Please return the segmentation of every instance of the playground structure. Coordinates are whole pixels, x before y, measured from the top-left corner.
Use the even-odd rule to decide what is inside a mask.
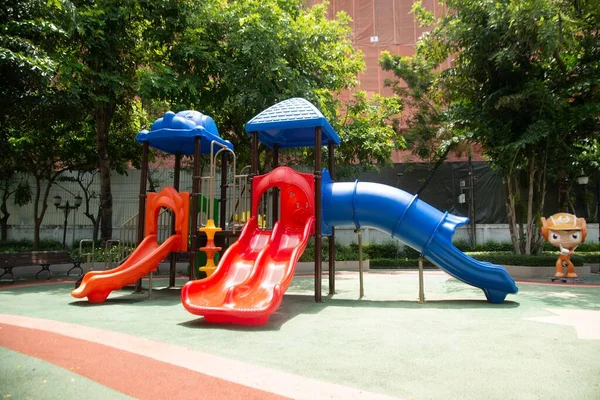
[[[139,209],[137,224],[137,247],[121,265],[114,269],[103,271],[91,271],[83,278],[81,286],[72,291],[72,295],[77,298],[88,297],[89,302],[103,302],[111,291],[136,282],[136,289],[141,288],[140,278],[155,270],[162,260],[170,255],[169,286],[175,286],[176,253],[188,254],[190,280],[196,279],[196,266],[198,257],[202,252],[213,257],[218,248],[214,242],[215,236],[219,236],[220,241],[228,244],[228,240],[236,238],[239,233],[238,225],[232,222],[234,214],[243,213],[249,208],[249,192],[246,188],[247,175],[236,175],[236,160],[231,143],[222,139],[212,118],[195,111],[184,111],[177,114],[169,112],[154,122],[150,131],[141,131],[136,138],[143,146]],[[157,193],[147,193],[148,159],[150,147],[175,155],[174,185],[160,191],[161,198],[170,198],[170,201],[152,202]],[[193,156],[193,176],[191,193],[179,192],[181,164],[181,159],[183,155]],[[171,230],[169,236],[159,233],[157,221],[170,215],[171,219]],[[204,155],[209,155],[210,171],[209,176],[200,176],[200,157]],[[216,200],[216,164],[221,161],[221,189],[220,198]],[[212,274],[214,261],[207,258],[203,271]],[[208,239],[201,252],[199,244],[203,238]],[[174,207],[175,202],[183,201],[182,207]],[[221,226],[215,227],[215,220]],[[204,185],[205,192],[200,191]]]
[[[518,289],[513,280],[503,267],[471,259],[452,245],[452,237],[457,227],[469,220],[441,212],[412,195],[394,187],[366,182],[333,182],[334,147],[341,142],[338,135],[316,107],[304,99],[294,98],[278,103],[259,114],[246,124],[246,130],[252,137],[250,176],[252,181],[250,217],[240,233],[235,231],[235,216],[245,216],[247,211],[234,200],[227,206],[227,190],[239,197],[249,191],[240,183],[247,177],[235,175],[235,156],[231,144],[221,139],[212,119],[196,112],[168,113],[154,123],[150,132],[141,132],[137,139],[144,145],[138,227],[139,246],[123,265],[104,274],[92,274],[81,286],[94,288],[94,280],[99,281],[96,295],[93,289],[73,291],[75,297],[87,297],[92,302],[103,302],[110,291],[125,283],[130,283],[156,268],[160,258],[177,251],[187,251],[190,261],[190,281],[182,288],[181,299],[185,308],[192,313],[203,316],[208,322],[248,324],[264,324],[279,305],[293,277],[296,264],[311,237],[315,238],[315,302],[322,302],[321,240],[326,235],[329,241],[329,294],[335,294],[335,225],[371,226],[387,232],[417,250],[435,264],[459,280],[482,289],[489,303],[502,303],[508,293],[517,293]],[[174,154],[176,158],[174,187],[159,195],[162,201],[157,201],[149,194],[146,199],[146,183],[149,146]],[[288,167],[279,166],[279,148],[314,147],[315,161],[313,174],[301,174]],[[181,224],[186,218],[185,212],[172,207],[173,202],[185,203],[186,193],[179,193],[178,170],[182,154],[194,156],[193,192],[189,195],[188,213],[190,241]],[[213,242],[214,234],[238,239],[224,253],[214,273],[204,280],[196,280],[193,266],[198,249],[208,253],[206,269],[210,273],[214,267],[209,260],[218,248]],[[207,221],[198,221],[197,210],[201,182],[198,160],[201,154],[210,154],[210,174],[206,179],[209,209]],[[156,219],[161,206],[174,211],[172,235],[161,244],[157,245],[152,223],[143,220]],[[258,176],[258,151],[259,141],[273,151],[273,171]],[[213,221],[216,167],[219,158],[221,162],[220,232]],[[260,220],[259,204],[267,191],[271,192],[272,230]],[[329,170],[321,170],[322,146],[328,149]],[[118,278],[112,274],[124,269],[126,264],[137,271]],[[206,231],[207,244],[199,249],[199,231]],[[169,286],[174,286],[174,258],[172,254]],[[227,172],[228,156],[233,158],[231,174]],[[225,222],[229,215],[231,223],[227,226]]]

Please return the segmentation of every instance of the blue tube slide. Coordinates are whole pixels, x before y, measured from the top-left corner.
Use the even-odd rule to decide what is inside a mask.
[[[448,213],[444,213],[404,191],[387,185],[365,182],[333,182],[328,171],[323,169],[322,192],[322,200],[323,232],[329,232],[331,227],[341,225],[367,226],[376,228],[388,233],[419,252],[433,263],[454,277],[468,284],[482,289],[489,303],[502,303],[508,293],[518,293],[518,288],[512,278],[503,267],[471,258],[456,248],[451,242],[456,228],[468,222],[468,218],[460,217]]]

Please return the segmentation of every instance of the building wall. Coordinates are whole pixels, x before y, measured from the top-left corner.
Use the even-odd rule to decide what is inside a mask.
[[[415,0],[330,0],[328,11],[329,18],[334,18],[338,12],[346,12],[352,19],[353,41],[355,48],[363,52],[366,64],[366,70],[358,76],[361,82],[360,88],[370,94],[378,93],[387,95],[391,95],[391,90],[384,86],[385,79],[394,77],[391,73],[382,71],[378,64],[378,60],[381,52],[386,50],[393,54],[408,56],[413,55],[416,44],[420,37],[427,29],[419,26],[410,12]],[[422,0],[423,6],[432,11],[436,16],[440,16],[446,9],[435,0]],[[316,0],[307,0],[307,5],[311,6],[322,1]],[[441,67],[448,67],[448,64]]]

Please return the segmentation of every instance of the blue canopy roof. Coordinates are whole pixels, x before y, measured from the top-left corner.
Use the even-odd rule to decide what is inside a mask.
[[[201,154],[209,154],[211,142],[215,141],[233,150],[233,145],[228,141],[221,138],[218,132],[217,126],[212,118],[197,111],[188,110],[176,113],[169,111],[165,112],[164,116],[156,120],[152,125],[150,131],[144,130],[138,133],[136,140],[140,143],[148,142],[151,147],[164,151],[171,154],[181,153],[183,155],[194,155],[194,147],[195,137],[200,137],[201,145]],[[214,152],[218,151],[221,147],[215,147]]]
[[[331,140],[339,146],[340,138],[320,111],[310,102],[302,98],[292,98],[276,104],[263,111],[247,122],[245,129],[247,133],[258,132],[258,137],[261,142],[271,148],[277,143],[280,148],[315,147],[315,127],[322,127],[322,145],[327,145]]]

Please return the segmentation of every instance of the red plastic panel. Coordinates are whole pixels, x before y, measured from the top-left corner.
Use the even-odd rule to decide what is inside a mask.
[[[269,189],[276,187],[281,189],[280,199],[281,219],[282,224],[292,227],[303,228],[306,224],[308,216],[314,215],[314,176],[311,174],[300,173],[288,167],[279,167],[267,174],[254,177],[252,181],[252,215],[258,215],[258,207],[261,196]]]
[[[174,251],[187,251],[187,241],[189,230],[189,193],[185,192],[178,193],[173,187],[166,187],[157,193],[148,193],[146,204],[145,231],[145,236],[153,235],[157,235],[158,216],[161,208],[164,207],[171,209],[175,214],[175,229],[176,233],[182,235],[181,248],[171,250]]]

